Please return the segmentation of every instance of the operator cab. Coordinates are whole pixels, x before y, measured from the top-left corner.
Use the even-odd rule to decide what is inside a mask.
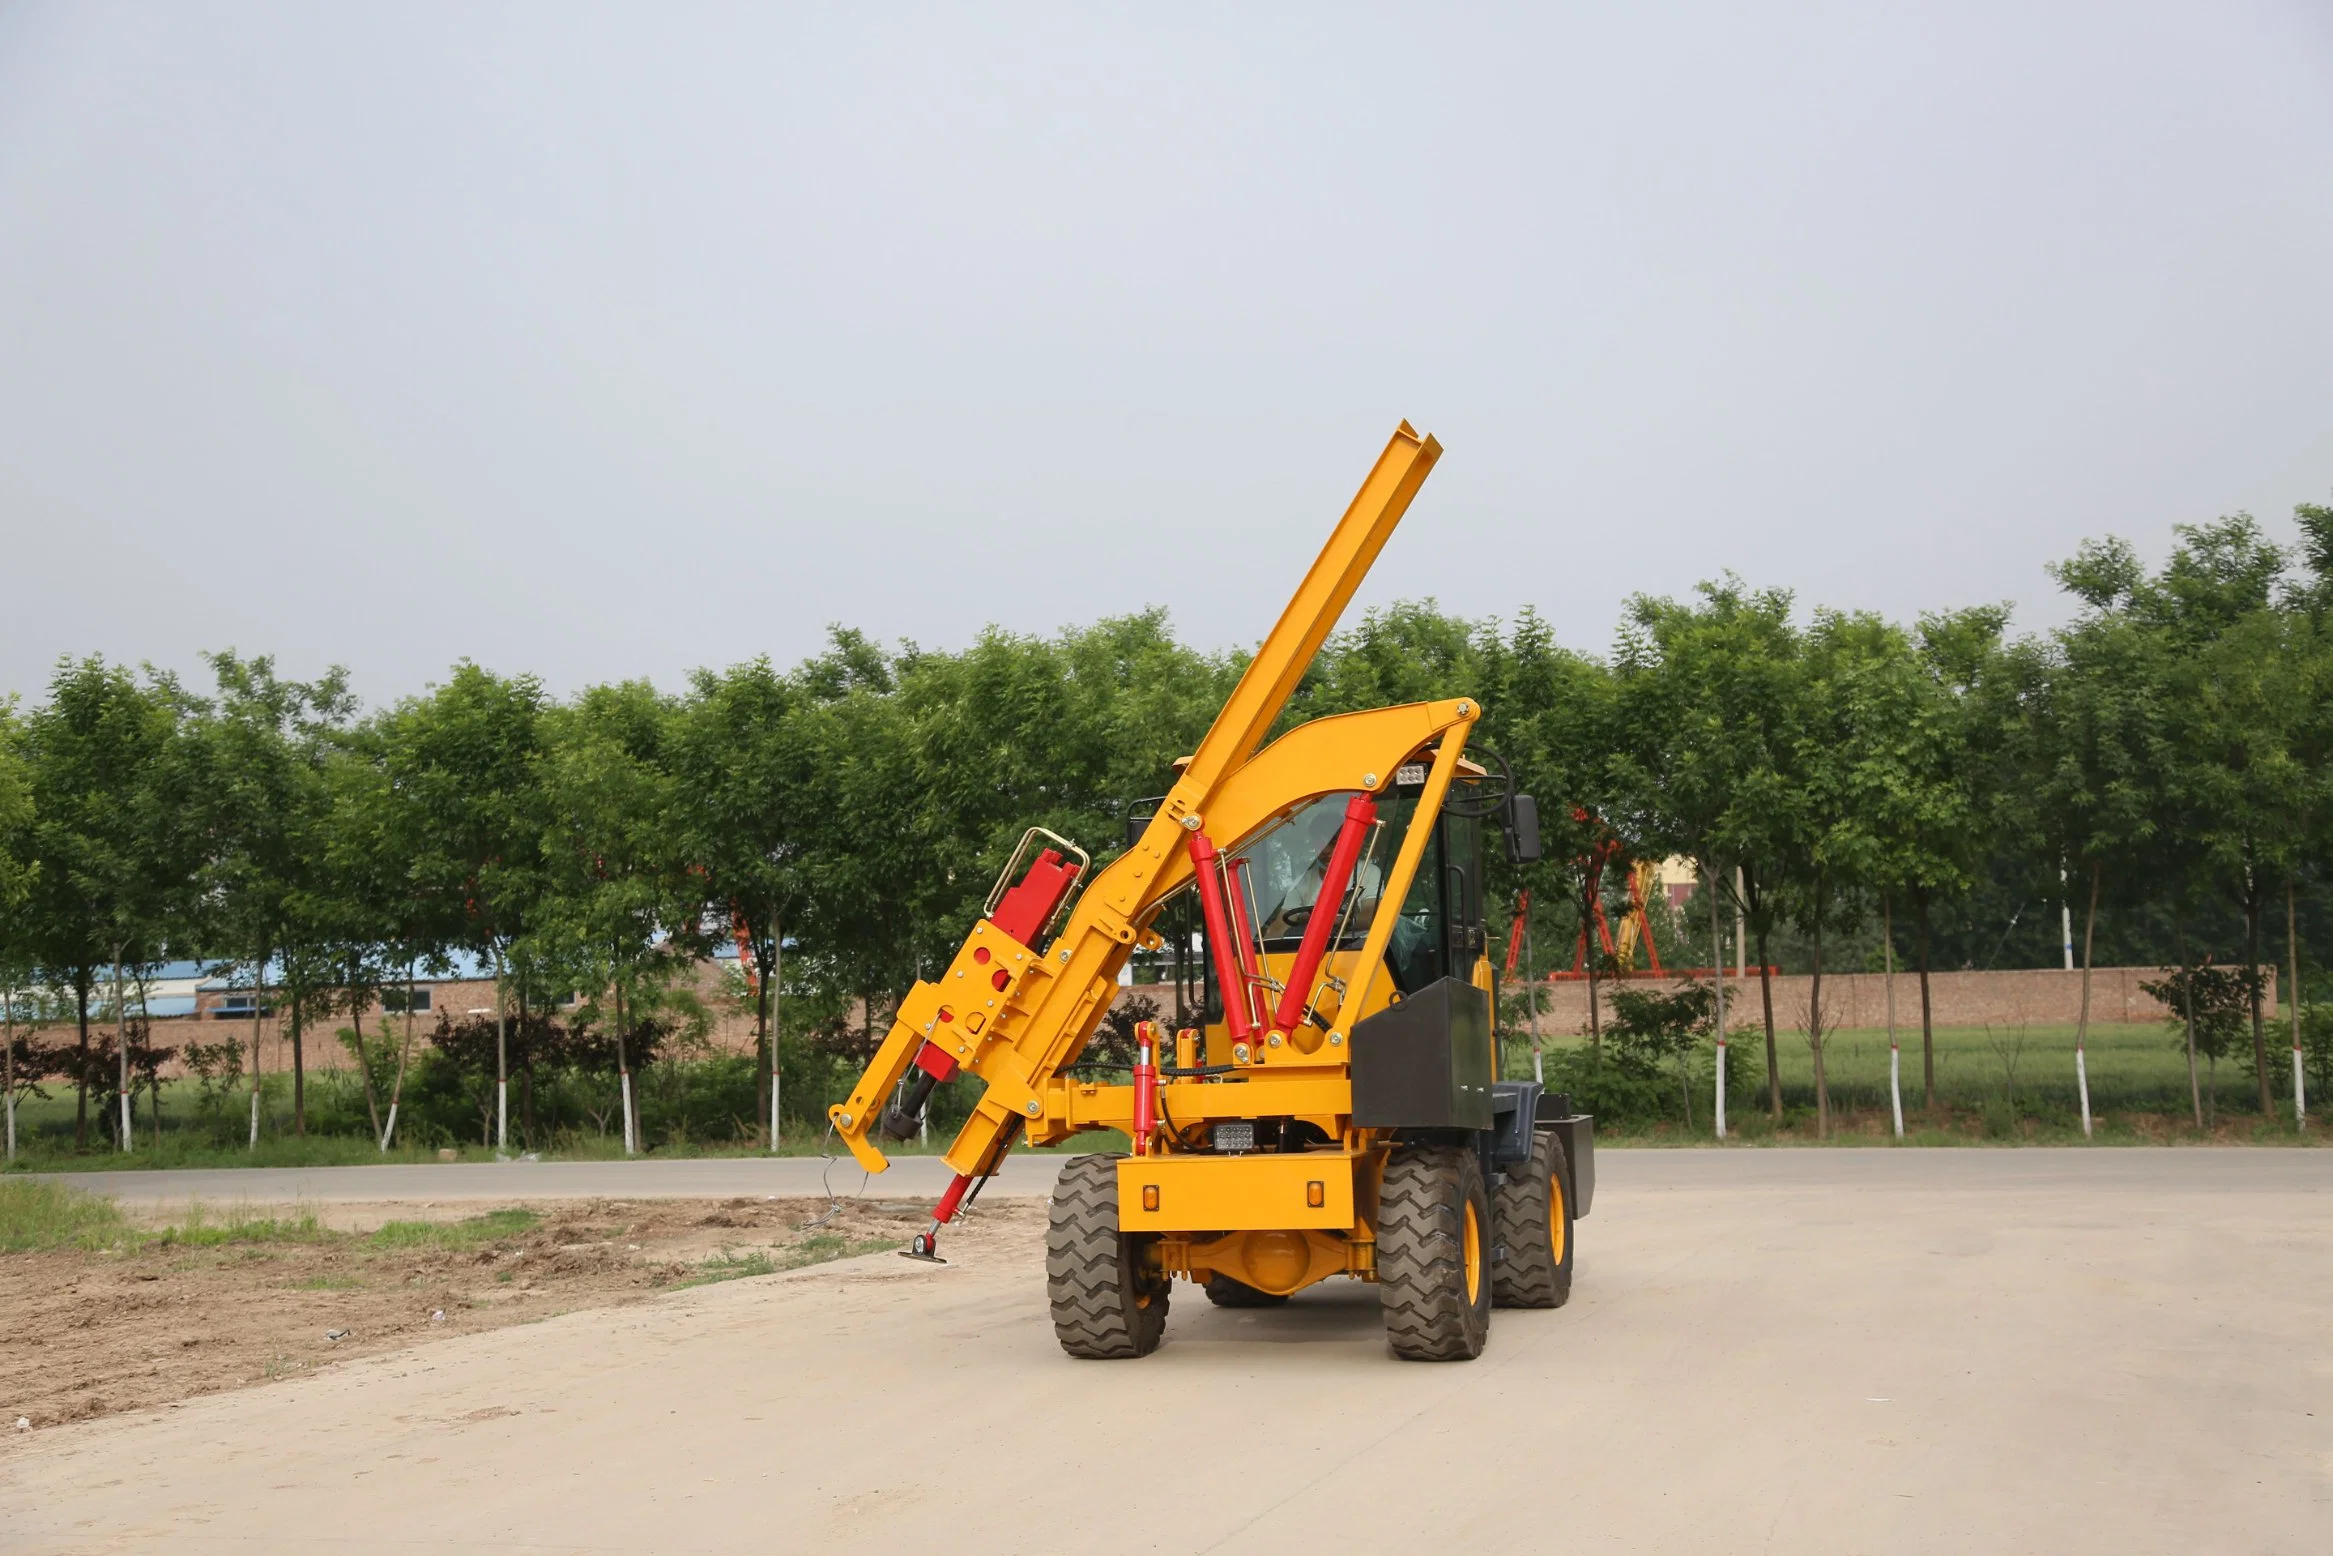
[[[1496,996],[1485,910],[1486,822],[1497,823],[1518,861],[1539,856],[1535,803],[1479,763],[1462,756],[1443,807],[1431,820],[1425,850],[1392,928],[1383,963],[1386,987],[1370,993],[1371,1010],[1411,998],[1447,978]],[[1228,880],[1244,901],[1259,977],[1268,998],[1276,998],[1317,905],[1337,837],[1356,790],[1314,797],[1225,853]],[[1340,1000],[1363,997],[1336,981],[1343,968],[1363,949],[1399,848],[1416,821],[1431,752],[1396,770],[1392,783],[1376,795],[1376,819],[1347,889],[1328,948],[1331,980]],[[1172,1009],[1161,1018],[1206,1028],[1209,1063],[1217,1062],[1226,1032],[1223,1003],[1193,886],[1170,897],[1154,923],[1166,942],[1159,970],[1173,991]],[[1137,834],[1158,802],[1146,800],[1129,815],[1129,834]]]

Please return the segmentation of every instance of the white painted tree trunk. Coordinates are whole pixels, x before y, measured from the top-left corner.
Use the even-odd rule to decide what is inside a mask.
[[[770,915],[770,1155],[777,1155],[777,1138],[784,1113],[779,1113],[779,1091],[784,1085],[784,1075],[780,1075],[777,1063],[777,1033],[783,1029],[786,1012],[786,927],[773,911]]]
[[[2081,999],[2077,1026],[2075,1054],[2081,1123],[2085,1139],[2092,1138],[2093,1125],[2086,1069],[2086,1034],[2091,1005],[2091,978],[2093,966],[2095,924],[2103,865],[2093,860],[2091,874],[2091,886],[2086,916],[2081,968]],[[2070,967],[2071,942],[2069,918],[2068,947]]]
[[[1725,960],[1718,894],[1719,875],[1713,866],[1704,873],[1709,893],[1713,943],[1713,971],[1715,1047],[1713,1114],[1715,1139],[1726,1139],[1725,1093],[1728,1052],[1725,1013]]]
[[[1892,903],[1883,895],[1883,945],[1885,1000],[1890,1059],[1890,1100],[1894,1137],[1900,1140],[1904,1135],[1900,1077],[1900,1053],[1893,979],[1894,973],[1892,950]]]
[[[2288,874],[2287,889],[2288,929],[2288,948],[2290,964],[2290,986],[2286,999],[2292,1033],[2294,1118],[2297,1130],[2306,1128],[2305,1086],[2300,1008],[2302,993],[2297,933],[2296,885]]]
[[[400,1104],[398,1100],[393,1098],[388,1111],[380,1144],[380,1152],[385,1155],[390,1148],[393,1138]]]
[[[629,1156],[636,1153],[636,1133],[634,1119],[632,1077],[627,1069],[620,1077],[624,1153]]]
[[[126,1023],[126,1004],[124,996],[121,961],[122,947],[116,945],[113,967],[113,995],[116,1023],[120,1122],[119,1149],[125,1153],[134,1152],[134,1133]]]
[[[498,1151],[507,1151],[507,1104],[508,1082],[506,1017],[506,999],[504,985],[504,964],[501,950],[498,945],[495,952],[497,1050],[497,1129],[496,1146]]]

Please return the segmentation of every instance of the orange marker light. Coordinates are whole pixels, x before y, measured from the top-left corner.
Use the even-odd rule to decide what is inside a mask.
[[[1143,1190],[1143,1210],[1150,1212],[1158,1211],[1160,1199],[1159,1190],[1157,1185],[1144,1185]]]
[[[1325,1186],[1322,1180],[1308,1181],[1306,1188],[1306,1202],[1310,1208],[1322,1208],[1325,1203]]]

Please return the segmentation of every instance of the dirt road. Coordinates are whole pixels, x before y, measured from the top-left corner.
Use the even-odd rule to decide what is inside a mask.
[[[687,1551],[854,1549],[948,1552],[1199,1552],[1323,1538],[1376,1550],[2291,1552],[2333,1549],[2333,1152],[1612,1153],[1583,1239],[1578,1293],[1565,1311],[1500,1314],[1485,1358],[1470,1366],[1403,1366],[1385,1355],[1371,1290],[1338,1284],[1270,1313],[1215,1311],[1180,1287],[1164,1348],[1140,1364],[1074,1364],[1055,1350],[1044,1313],[1035,1215],[1003,1210],[1018,1230],[939,1270],[880,1255],[362,1358],[287,1382],[40,1434],[0,1461],[0,1547],[29,1550],[212,1549]]]

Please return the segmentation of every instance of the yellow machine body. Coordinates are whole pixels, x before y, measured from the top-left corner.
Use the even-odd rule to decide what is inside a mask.
[[[929,1040],[985,1086],[945,1157],[953,1170],[976,1179],[993,1172],[1018,1137],[1043,1147],[1092,1130],[1134,1130],[1135,1088],[1067,1076],[1116,995],[1122,966],[1136,946],[1157,947],[1160,908],[1195,879],[1189,839],[1202,830],[1228,856],[1315,801],[1354,793],[1389,794],[1402,767],[1425,766],[1405,830],[1391,844],[1375,908],[1357,949],[1332,950],[1322,962],[1309,999],[1314,1018],[1265,1032],[1236,1064],[1220,1023],[1206,1032],[1207,1064],[1232,1066],[1233,1076],[1164,1081],[1158,1105],[1181,1133],[1237,1119],[1288,1118],[1314,1125],[1322,1143],[1305,1151],[1227,1155],[1186,1152],[1166,1129],[1117,1165],[1121,1226],[1159,1235],[1154,1254],[1164,1272],[1194,1279],[1221,1272],[1266,1293],[1284,1294],[1337,1273],[1374,1279],[1377,1200],[1391,1133],[1355,1126],[1349,1040],[1354,1025],[1400,1000],[1384,968],[1389,944],[1452,785],[1461,778],[1463,746],[1481,708],[1466,697],[1319,718],[1263,743],[1294,688],[1439,455],[1439,444],[1404,425],[1394,434],[1289,605],[1144,830],[1125,852],[1080,885],[1065,926],[1042,946],[1023,945],[983,918],[939,977],[917,983],[901,1001],[887,1037],[848,1097],[828,1110],[836,1136],[871,1173],[888,1165],[872,1135],[880,1112]],[[1292,957],[1263,958],[1266,979],[1285,980]],[[1470,980],[1488,990],[1490,963],[1477,957]]]

